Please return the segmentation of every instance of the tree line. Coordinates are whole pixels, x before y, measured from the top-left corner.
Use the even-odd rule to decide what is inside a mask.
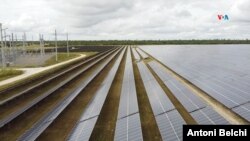
[[[85,45],[89,46],[96,45],[100,46],[103,45],[180,45],[205,44],[250,44],[250,40],[246,39],[247,40],[232,40],[220,39],[216,39],[214,40],[89,40],[91,41],[85,40],[70,40],[69,43],[70,46],[74,46]],[[54,46],[56,42],[52,41],[45,41],[45,47],[48,46]],[[59,41],[57,42],[58,46],[66,46],[66,41]],[[39,42],[37,41],[32,41],[34,42],[28,41],[26,42],[29,44],[39,44]]]

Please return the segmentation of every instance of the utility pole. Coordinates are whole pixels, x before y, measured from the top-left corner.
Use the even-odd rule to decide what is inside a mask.
[[[11,38],[12,46],[14,46],[14,36],[12,32],[11,34]]]
[[[68,32],[67,34],[67,55],[69,58],[69,50],[68,37]]]
[[[57,33],[55,29],[55,46],[56,58],[56,63],[58,60],[57,47]]]
[[[44,49],[45,46],[44,41],[44,37],[42,33],[42,52],[44,56],[45,54],[45,47]]]
[[[13,63],[16,59],[16,46],[14,40],[14,36],[12,32],[11,36],[12,42],[12,51],[13,59]]]
[[[39,35],[40,47],[40,53],[42,57],[42,38],[40,33]]]
[[[23,38],[23,53],[25,56],[26,52],[26,35],[24,31]]]
[[[13,59],[13,55],[12,42],[12,38],[11,37],[13,36],[9,35],[8,34],[9,40],[9,55],[8,59],[10,63],[12,61],[11,58]]]
[[[7,39],[6,35],[6,31],[4,29],[4,33],[5,45],[5,49],[7,46],[7,42],[6,37]]]
[[[15,41],[15,46],[17,46],[17,40],[18,42],[17,37],[17,35],[15,33],[15,39],[16,43]]]
[[[0,23],[0,27],[1,41],[1,50],[2,64],[2,68],[5,68],[5,58],[4,49],[3,40],[2,27],[2,23]]]
[[[22,35],[23,45],[22,50],[23,56],[24,54],[24,45],[25,47],[24,43],[25,45],[24,40],[24,35]]]
[[[17,47],[18,41],[16,33],[15,35],[15,44],[16,56],[17,56],[19,49]]]
[[[9,39],[9,45],[11,49],[12,46],[12,40],[11,35],[8,35]]]

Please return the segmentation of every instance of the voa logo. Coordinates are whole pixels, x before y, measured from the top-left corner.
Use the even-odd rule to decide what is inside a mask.
[[[229,16],[227,15],[216,15],[218,16],[218,20],[229,20]]]

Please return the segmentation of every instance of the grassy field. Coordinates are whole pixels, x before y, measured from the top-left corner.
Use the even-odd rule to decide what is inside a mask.
[[[58,59],[56,62],[55,55],[49,59],[45,61],[46,62],[42,65],[44,66],[48,66],[56,64],[62,62],[75,58],[80,56],[80,54],[76,53],[70,53],[68,57],[67,53],[58,53]]]
[[[19,70],[11,69],[1,69],[0,72],[0,81],[2,81],[15,76],[23,74],[23,71]]]
[[[38,44],[34,44],[32,45],[26,46],[27,51],[38,50],[40,50],[40,45]],[[43,49],[47,50],[45,49],[53,49],[56,47],[52,46],[47,46]],[[66,48],[64,47],[57,47],[60,48]]]
[[[67,53],[59,53],[58,55],[58,59],[56,62],[55,56],[52,57],[46,61],[43,65],[44,66],[48,66],[63,62],[69,60],[80,56],[80,54],[85,54],[87,56],[93,55],[97,53],[95,52],[85,52],[81,53],[70,53],[68,57]]]

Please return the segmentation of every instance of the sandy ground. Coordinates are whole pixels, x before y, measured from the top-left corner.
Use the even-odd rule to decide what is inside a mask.
[[[0,86],[11,83],[18,80],[23,79],[24,79],[30,76],[44,71],[47,70],[54,68],[67,63],[80,59],[85,57],[87,55],[81,54],[82,55],[78,57],[67,61],[63,62],[53,65],[45,67],[31,68],[21,68],[18,70],[22,70],[25,72],[21,75],[18,75],[18,76],[10,78],[0,82]]]

